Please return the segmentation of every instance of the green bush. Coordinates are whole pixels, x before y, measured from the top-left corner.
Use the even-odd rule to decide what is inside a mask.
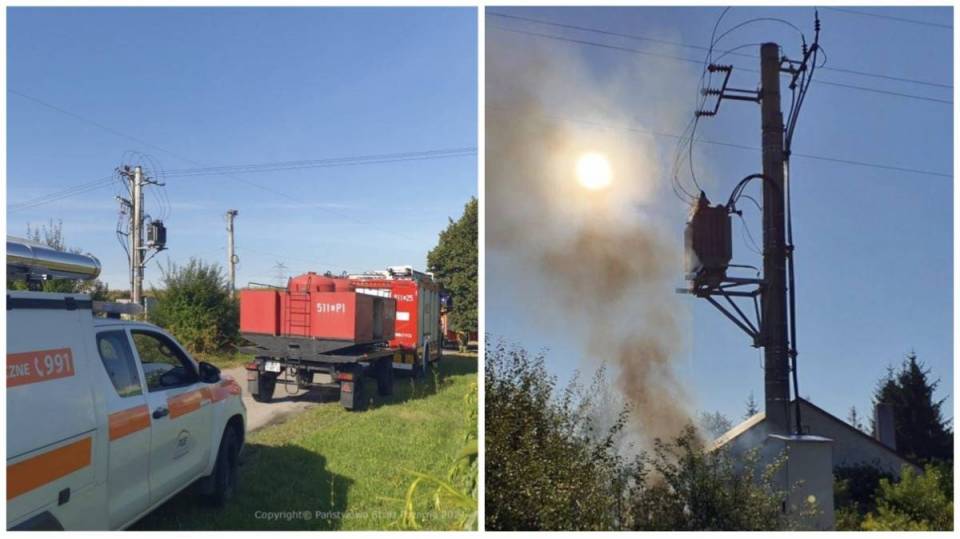
[[[640,455],[635,473],[636,479],[630,497],[631,501],[630,528],[638,530],[686,531],[721,530],[779,530],[791,528],[795,524],[782,513],[781,505],[787,494],[776,486],[776,474],[782,465],[782,459],[766,466],[760,465],[757,450],[735,459],[725,447],[710,451],[705,449],[693,425],[688,425],[672,442],[656,441],[652,455]]]
[[[776,489],[774,476],[781,463],[760,467],[755,451],[739,462],[725,450],[707,451],[692,424],[684,427],[672,441],[656,441],[652,453],[636,452],[623,441],[630,409],[625,408],[608,427],[598,420],[619,407],[610,396],[602,368],[585,392],[575,381],[562,391],[556,390],[556,379],[546,372],[544,356],[531,357],[525,350],[497,345],[487,347],[485,380],[486,530],[772,530],[792,527],[780,509],[787,494]]]
[[[918,474],[912,466],[903,466],[900,482],[893,483],[888,479],[881,479],[876,496],[877,513],[868,513],[862,524],[862,529],[870,531],[898,531],[953,530],[953,503],[951,498],[947,496],[943,485],[944,477],[937,467],[928,465],[922,474]]]
[[[150,320],[171,332],[181,343],[194,353],[206,353],[224,350],[235,345],[238,336],[239,312],[237,303],[230,299],[225,278],[218,264],[207,264],[192,257],[186,265],[181,266],[171,263],[161,270],[162,289],[152,289],[158,304],[149,312]]]
[[[508,349],[501,344],[488,347],[485,358],[486,530],[602,530],[614,527],[614,513],[620,494],[613,486],[619,472],[609,435],[597,442],[590,434],[593,428],[587,415],[580,412],[590,404],[578,400],[573,391],[563,392],[558,398],[554,394],[556,380],[546,373],[543,356],[531,357],[522,349]]]
[[[416,507],[416,495],[421,486],[432,487],[431,495],[434,510],[441,513],[460,514],[451,530],[459,530],[471,531],[477,529],[478,507],[478,446],[477,385],[473,382],[464,398],[467,412],[465,418],[467,432],[464,437],[464,443],[444,478],[434,475],[413,471],[407,472],[416,477],[408,487],[404,501],[404,507],[399,524],[400,529],[416,530],[421,528]]]
[[[870,465],[841,466],[834,469],[834,503],[836,519],[836,529],[841,530],[859,530],[866,514],[876,510],[876,504],[875,495],[882,479],[892,480],[892,475]]]

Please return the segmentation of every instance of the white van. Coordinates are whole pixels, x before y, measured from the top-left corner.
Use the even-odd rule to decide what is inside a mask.
[[[211,364],[195,362],[169,334],[152,324],[94,317],[89,296],[36,292],[10,292],[7,296],[7,527],[12,530],[64,529],[71,530],[124,529],[194,482],[214,503],[225,503],[235,488],[237,462],[244,440],[246,415],[238,384]]]

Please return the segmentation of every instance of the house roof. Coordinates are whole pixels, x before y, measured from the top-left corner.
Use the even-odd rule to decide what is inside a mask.
[[[921,468],[917,463],[856,428],[805,399],[799,398],[801,404],[817,412],[834,423],[857,436],[863,441],[879,448],[914,466]],[[716,439],[709,447],[711,451],[722,447],[764,422],[766,417],[764,412],[759,412],[734,427]],[[798,399],[794,399],[790,404],[795,404]]]

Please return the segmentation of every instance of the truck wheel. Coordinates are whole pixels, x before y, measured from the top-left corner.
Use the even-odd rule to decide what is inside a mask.
[[[413,374],[416,379],[421,381],[426,379],[429,366],[429,358],[426,351],[422,356],[418,358],[417,363],[414,367]]]
[[[277,375],[274,373],[261,373],[258,378],[257,385],[259,390],[253,396],[254,400],[261,403],[269,403],[272,401],[275,388]]]
[[[341,405],[346,409],[352,411],[363,411],[366,407],[366,399],[363,380],[361,376],[355,375],[353,381],[341,383],[341,391],[340,395]]]
[[[239,440],[234,428],[230,427],[224,433],[220,445],[214,470],[212,475],[213,483],[213,492],[209,498],[210,503],[216,507],[223,507],[235,494],[236,487],[239,450]]]
[[[389,396],[393,394],[393,373],[392,358],[386,358],[385,360],[381,360],[377,370],[377,378],[378,394],[381,396]]]

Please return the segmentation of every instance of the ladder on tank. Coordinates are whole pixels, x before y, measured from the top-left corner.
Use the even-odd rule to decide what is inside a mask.
[[[288,297],[286,313],[287,329],[287,334],[310,337],[311,320],[310,297],[310,293],[290,293]]]

